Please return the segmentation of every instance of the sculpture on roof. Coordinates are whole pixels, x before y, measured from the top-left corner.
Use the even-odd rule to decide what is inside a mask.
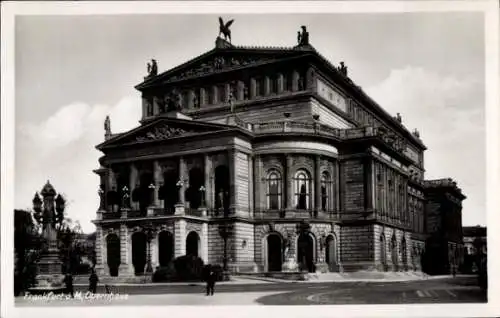
[[[106,116],[104,123],[105,137],[106,138],[110,137],[111,135],[111,127],[110,120],[109,116]]]
[[[148,77],[151,76],[156,76],[158,72],[157,60],[153,59],[152,58],[151,63],[148,63],[147,66]]]
[[[347,76],[347,66],[344,65],[346,64],[342,61],[341,60],[340,65],[338,68],[339,71],[345,76]]]
[[[396,120],[400,123],[402,123],[402,118],[400,113],[397,113],[396,118]]]
[[[231,20],[226,23],[225,24],[223,20],[220,16],[219,19],[219,25],[220,23],[219,30],[219,38],[221,34],[223,34],[225,40],[229,39],[230,44],[231,42],[231,31],[229,28],[232,24],[234,21],[234,19]]]
[[[309,45],[309,34],[307,31],[306,26],[301,26],[302,32],[298,31],[298,45],[300,46]]]

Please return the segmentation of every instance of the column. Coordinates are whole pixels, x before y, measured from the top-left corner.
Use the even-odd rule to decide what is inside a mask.
[[[203,260],[205,264],[207,264],[209,259],[209,255],[208,240],[209,240],[208,235],[208,223],[204,222],[203,224],[202,222],[201,238],[200,236],[201,244],[201,257]]]
[[[224,97],[225,101],[224,99],[225,102],[229,102],[229,98],[231,91],[231,86],[228,82],[227,84],[225,84],[224,89],[224,93],[225,99]]]
[[[179,191],[180,191],[179,196],[179,204],[182,204],[183,208],[185,205],[185,187],[187,182],[186,165],[185,161],[183,157],[179,157],[179,178],[182,182],[182,186]]]
[[[244,83],[242,81],[238,81],[237,84],[237,91],[236,96],[235,96],[238,101],[244,100]]]
[[[314,201],[315,205],[314,206],[314,210],[318,213],[321,209],[321,158],[318,154],[315,157],[315,167],[314,188],[314,194],[315,192]]]
[[[293,205],[293,170],[292,172],[293,160],[292,155],[286,155],[286,198],[287,196],[286,203],[286,209],[291,210],[294,208]]]
[[[316,84],[315,73],[313,69],[313,68],[310,67],[307,72],[306,77],[306,81],[307,89],[315,91],[316,89]]]
[[[200,88],[200,92],[199,101],[200,108],[206,104],[206,92],[205,88]]]
[[[188,98],[187,108],[188,107],[190,109],[194,108],[194,106],[195,106],[193,102],[195,97],[195,92],[193,90],[189,90],[187,94]]]
[[[334,163],[335,186],[335,192],[334,196],[335,200],[335,209],[337,214],[337,218],[341,217],[340,216],[341,198],[341,184],[340,180],[341,176],[340,169],[340,164],[338,160],[337,159]]]
[[[255,98],[257,94],[256,89],[256,80],[255,78],[251,78],[250,81],[250,90],[249,95],[250,93],[250,99],[254,99]]]
[[[228,213],[232,214],[236,213],[237,205],[238,207],[237,188],[237,165],[236,160],[237,152],[234,148],[228,151],[229,174],[230,178],[230,208],[230,212]]]
[[[130,202],[130,206],[133,210],[134,208],[134,203],[132,198],[132,194],[137,185],[138,180],[137,179],[138,175],[138,171],[136,165],[132,163],[130,166],[130,171],[129,186]]]
[[[206,154],[204,156],[204,176],[205,198],[205,204],[207,209],[210,210],[213,206],[212,202],[213,198],[211,183],[212,160],[210,155]]]
[[[154,207],[160,207],[159,196],[159,192],[160,184],[162,177],[162,170],[160,165],[158,161],[156,159],[153,163],[153,181],[155,186],[154,193],[154,202],[153,200]]]
[[[219,102],[218,87],[214,85],[213,87],[212,85],[213,98],[213,102],[212,104],[216,105],[216,104],[220,103]]]
[[[271,89],[271,80],[269,76],[265,76],[264,81],[264,95],[266,96],[270,95]]]
[[[147,107],[148,101],[146,97],[142,96],[142,119],[146,118],[147,116]]]
[[[154,96],[153,99],[153,115],[156,115],[160,113],[160,104],[159,106],[160,101],[158,96]]]
[[[278,73],[278,81],[277,88],[278,94],[282,93],[284,90],[284,75],[280,73],[279,75]]]
[[[295,92],[299,90],[299,82],[300,76],[299,74],[295,69],[292,74],[292,91]]]

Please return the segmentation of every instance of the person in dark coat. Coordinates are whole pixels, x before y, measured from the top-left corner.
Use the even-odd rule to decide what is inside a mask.
[[[99,280],[97,274],[96,274],[94,269],[93,269],[91,274],[89,278],[89,290],[90,292],[96,294],[97,284]]]
[[[212,267],[210,267],[207,272],[207,280],[206,278],[207,286],[206,295],[214,295],[214,290],[216,279],[216,274]]]
[[[74,293],[73,278],[72,274],[69,272],[67,273],[66,274],[64,280],[66,288],[66,293],[71,295],[71,298],[74,298]]]

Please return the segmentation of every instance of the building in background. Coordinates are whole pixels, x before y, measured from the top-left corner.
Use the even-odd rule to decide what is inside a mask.
[[[464,265],[464,272],[478,272],[478,264],[477,264],[481,257],[485,257],[487,254],[487,231],[486,227],[478,226],[469,226],[463,227],[463,239],[465,248]]]
[[[438,244],[430,245],[445,254],[437,268],[448,271],[457,251],[462,248],[461,227],[461,202],[465,197],[452,179],[428,181],[424,179],[424,152],[426,148],[417,130],[411,131],[404,126],[401,115],[391,116],[350,79],[347,66],[342,62],[337,66],[329,62],[310,44],[307,29],[302,26],[296,46],[288,48],[250,47],[236,46],[218,36],[213,49],[163,73],[158,73],[158,62],[154,59],[148,65],[148,74],[136,88],[142,95],[142,116],[139,128],[113,135],[109,117],[105,122],[105,141],[96,147],[103,153],[99,167],[101,201],[96,220],[96,261],[100,275],[126,276],[143,273],[148,267],[165,266],[176,257],[188,254],[201,257],[205,263],[218,264],[226,262],[229,270],[238,272],[375,270],[406,271],[421,269],[423,252],[430,244],[429,237],[438,233]]]

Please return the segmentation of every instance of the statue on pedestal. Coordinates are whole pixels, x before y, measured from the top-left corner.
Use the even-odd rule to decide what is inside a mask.
[[[155,76],[157,75],[158,71],[157,61],[154,58],[153,60],[152,58],[151,63],[147,63],[147,67],[148,77]]]
[[[105,137],[105,138],[109,138],[111,135],[111,127],[110,120],[109,116],[106,116],[104,123]]]
[[[339,65],[338,70],[345,76],[347,76],[348,72],[347,74],[347,66],[345,66],[345,64],[342,60],[340,63],[340,67]]]

